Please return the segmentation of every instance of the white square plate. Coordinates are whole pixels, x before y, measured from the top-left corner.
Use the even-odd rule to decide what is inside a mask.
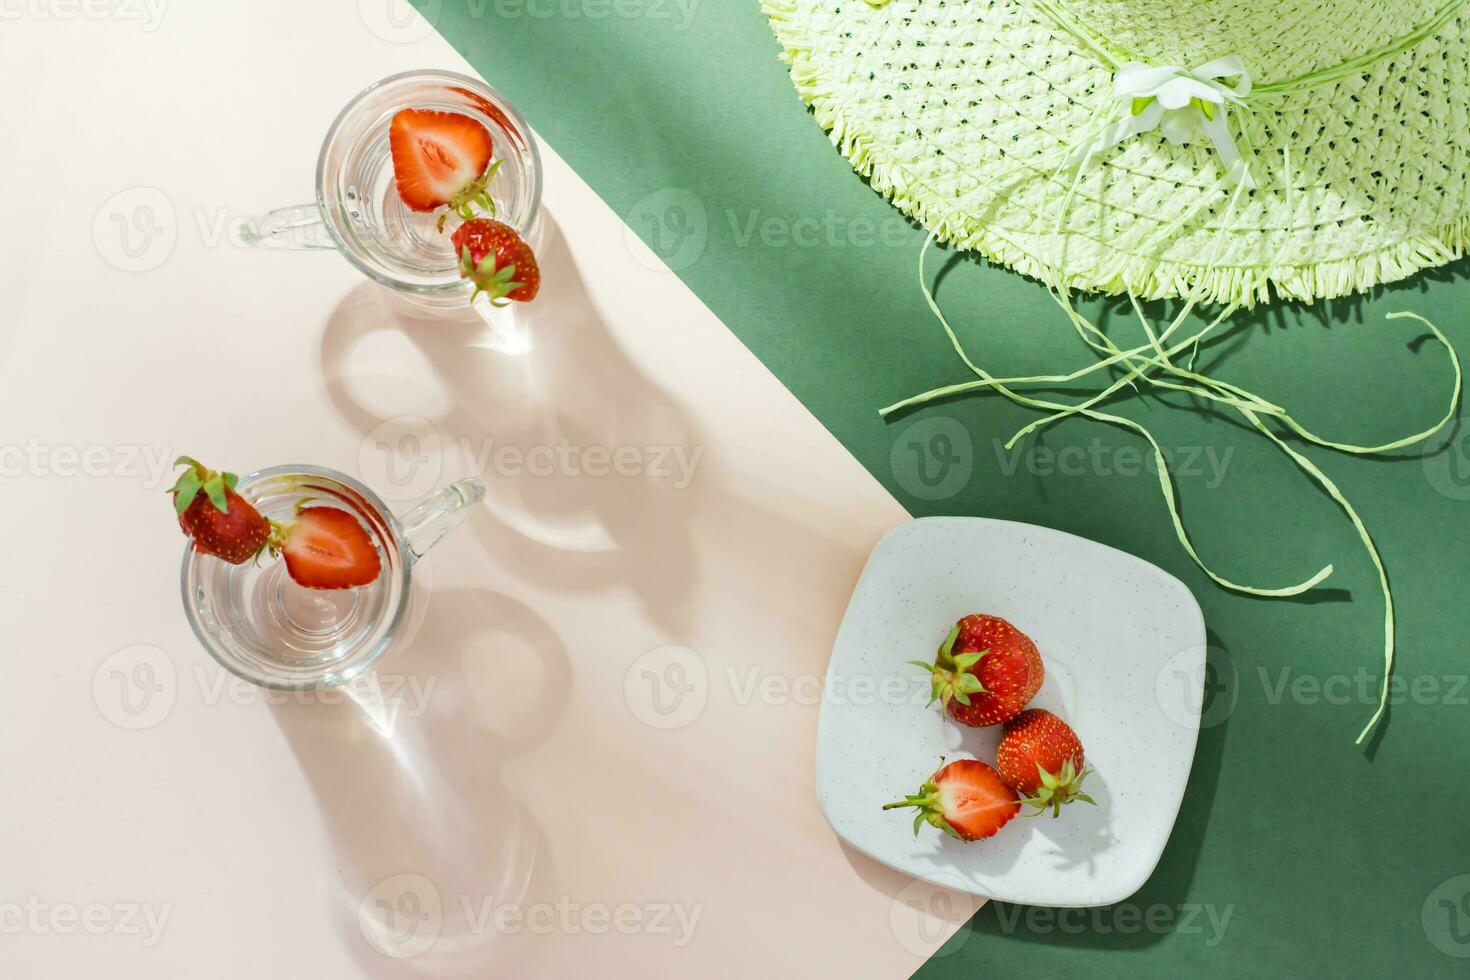
[[[1198,731],[1206,648],[1202,611],[1186,586],[1162,570],[1126,553],[1059,531],[1000,520],[943,517],[915,520],[886,535],[869,558],[839,630],[824,690],[816,756],[817,789],[824,815],[841,838],[870,857],[922,880],[1006,902],[1063,907],[1106,905],[1125,899],[1143,885],[1158,862],[1176,817],[1191,767]],[[929,675],[905,661],[930,659],[952,623],[971,612],[1001,615],[1031,637],[1042,651],[1046,680],[1032,704],[1056,712],[1076,729],[1093,772],[1084,786],[1098,804],[1073,803],[1058,818],[1018,816],[991,839],[962,843],[926,825],[915,839],[911,810],[881,811],[881,806],[916,791],[944,757],[976,757],[993,765],[1000,728],[963,729],[926,704]]]

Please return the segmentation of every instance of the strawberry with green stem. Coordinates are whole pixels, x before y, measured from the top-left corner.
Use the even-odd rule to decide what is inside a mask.
[[[180,526],[193,541],[195,550],[217,557],[232,564],[241,564],[256,559],[268,547],[273,531],[273,524],[258,513],[251,504],[234,491],[238,478],[234,473],[213,471],[189,456],[180,456],[173,465],[187,467],[169,490]]]
[[[491,305],[498,307],[508,306],[507,301],[530,302],[538,295],[541,279],[537,260],[533,251],[516,230],[508,224],[487,218],[476,218],[463,223],[454,233],[451,240],[460,258],[460,275],[476,285],[470,302],[482,292],[488,294]]]
[[[1050,808],[1054,817],[1059,816],[1062,806],[1077,800],[1096,805],[1095,800],[1081,789],[1083,780],[1092,771],[1086,768],[1082,744],[1075,732],[1066,722],[1051,712],[1039,708],[1025,710],[1005,724],[997,753],[997,769],[1002,780],[1024,798],[1023,802],[1036,807],[1036,816]]]
[[[359,587],[375,581],[381,570],[381,559],[367,531],[351,513],[330,506],[308,506],[308,501],[298,502],[292,520],[279,522],[267,519],[234,490],[238,479],[233,473],[212,471],[191,457],[180,456],[174,465],[187,467],[170,489],[179,523],[196,550],[236,565],[258,560],[263,553],[283,557],[292,580],[307,588],[332,590]]]
[[[931,704],[938,700],[952,720],[964,725],[978,727],[1005,723],[1022,711],[1044,682],[1044,668],[1039,651],[1030,638],[1000,617],[976,614],[960,619],[939,646],[935,662],[909,661],[931,672]]]

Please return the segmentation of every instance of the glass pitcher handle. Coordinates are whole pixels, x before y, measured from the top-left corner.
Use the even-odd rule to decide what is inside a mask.
[[[234,238],[243,244],[254,247],[277,250],[317,250],[337,248],[336,242],[330,236],[319,206],[315,203],[279,209],[241,219],[233,227]]]
[[[466,478],[436,492],[400,519],[401,528],[414,560],[420,559],[446,535],[460,525],[485,497],[485,485],[477,478]]]

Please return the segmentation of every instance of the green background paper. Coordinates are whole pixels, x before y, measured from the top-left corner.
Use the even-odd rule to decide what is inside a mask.
[[[756,0],[416,0],[422,11],[812,412],[914,515],[975,514],[1050,525],[1132,552],[1182,578],[1200,600],[1209,628],[1211,674],[1196,762],[1174,834],[1152,880],[1124,906],[1061,917],[992,903],[918,974],[928,980],[1016,974],[1103,977],[1231,975],[1464,975],[1470,940],[1470,760],[1465,594],[1470,574],[1470,440],[1460,428],[1431,442],[1431,453],[1367,460],[1309,451],[1355,504],[1383,550],[1398,600],[1401,692],[1383,735],[1365,754],[1351,742],[1371,712],[1381,660],[1381,607],[1372,569],[1343,513],[1263,438],[1185,400],[1127,399],[1115,410],[1146,423],[1174,456],[1185,515],[1201,552],[1225,576],[1259,585],[1287,585],[1334,561],[1338,574],[1305,601],[1258,600],[1226,593],[1207,581],[1177,545],[1139,438],[1097,423],[1070,419],[1010,456],[998,444],[1034,415],[991,396],[957,400],[884,424],[877,407],[965,375],[914,284],[921,235],[856,176],[799,102]],[[1381,319],[1386,311],[1409,308],[1433,319],[1470,355],[1463,263],[1360,300],[1254,313],[1203,359],[1213,371],[1293,410],[1302,423],[1329,438],[1370,444],[1421,429],[1440,416],[1451,373],[1435,344],[1410,349],[1416,326]],[[949,266],[938,295],[977,361],[1001,376],[1056,371],[1091,362],[1041,286],[1003,270],[961,260]],[[919,475],[940,476],[933,435],[953,432],[955,421],[971,435],[938,499]],[[1135,343],[1137,327],[1117,304],[1095,304],[1116,337]],[[1134,776],[1144,792],[1152,775],[1145,757]]]

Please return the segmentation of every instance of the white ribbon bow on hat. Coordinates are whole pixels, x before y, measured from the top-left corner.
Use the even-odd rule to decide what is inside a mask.
[[[1113,98],[1122,105],[1123,116],[1109,126],[1085,152],[1095,152],[1156,128],[1172,143],[1185,144],[1199,131],[1209,138],[1231,178],[1251,189],[1255,186],[1246,161],[1242,158],[1229,131],[1226,118],[1230,104],[1240,104],[1251,87],[1250,76],[1240,57],[1231,55],[1191,70],[1180,66],[1155,67],[1136,62],[1125,64],[1114,77]]]

